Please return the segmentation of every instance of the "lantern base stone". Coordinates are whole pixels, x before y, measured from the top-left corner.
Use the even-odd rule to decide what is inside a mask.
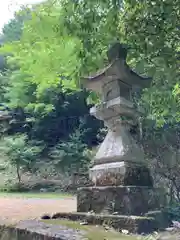
[[[138,186],[153,187],[153,181],[152,177],[148,168],[145,164],[143,164],[127,161],[121,161],[119,162],[113,162],[102,164],[98,164],[93,166],[90,170],[90,178],[96,187],[99,186]]]
[[[143,216],[150,211],[155,211],[161,209],[161,207],[165,205],[165,197],[160,193],[160,189],[151,188],[139,186],[110,186],[106,187],[84,187],[78,189],[77,200],[77,212],[93,212],[99,214],[111,214],[126,215]]]

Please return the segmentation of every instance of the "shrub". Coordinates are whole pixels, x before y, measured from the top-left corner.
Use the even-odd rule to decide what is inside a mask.
[[[69,173],[72,172],[86,171],[88,170],[88,166],[90,162],[89,152],[87,149],[87,145],[81,142],[81,132],[77,131],[73,134],[72,134],[67,142],[62,142],[58,143],[52,150],[51,149],[50,156],[53,161],[53,165],[54,163],[59,169]]]
[[[19,184],[21,183],[21,175],[23,171],[31,171],[37,159],[37,158],[42,150],[42,147],[37,145],[32,145],[32,143],[27,140],[27,136],[25,135],[16,135],[12,137],[6,137],[1,141],[0,148],[1,152],[5,154],[10,165],[14,166],[16,170],[17,179]]]

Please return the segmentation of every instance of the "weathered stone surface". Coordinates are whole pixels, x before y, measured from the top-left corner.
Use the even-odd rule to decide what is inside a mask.
[[[126,186],[140,186],[153,187],[153,180],[150,174],[150,172],[148,168],[144,165],[140,164],[136,164],[132,162],[126,162],[122,162],[108,163],[104,164],[96,165],[91,169],[91,173],[92,179],[95,183],[96,186],[121,186],[119,185]]]
[[[139,87],[140,89],[149,87],[151,83],[152,79],[151,78],[139,76],[139,75],[132,71],[126,62],[127,50],[119,43],[115,43],[117,44],[112,45],[107,54],[109,61],[110,64],[103,69],[99,70],[98,72],[91,76],[82,78],[83,83],[86,88],[92,90],[101,94],[101,96],[103,95],[104,91],[104,85],[110,82],[112,82],[118,80],[118,84],[114,85],[113,88],[117,88],[118,89],[122,87],[122,84],[126,85],[127,88],[131,88],[133,86]]]
[[[119,186],[117,187],[87,187],[78,189],[77,202],[78,202],[77,211],[80,212],[88,212],[92,210],[96,213],[105,213],[112,214],[113,212],[117,212],[120,214],[141,216],[148,212],[160,209],[165,203],[165,198],[160,197],[158,189],[136,186]]]
[[[80,220],[81,221],[85,221],[89,224],[98,225],[106,225],[112,227],[120,232],[123,228],[127,230],[131,233],[150,233],[156,230],[157,230],[156,225],[156,221],[152,218],[148,217],[128,216],[123,215],[97,214],[85,213],[79,212],[77,213],[58,213],[53,215],[52,218],[55,219],[64,219],[62,218],[68,219],[74,221]]]
[[[66,227],[58,225],[53,225],[47,224],[33,220],[27,220],[29,221],[24,221],[19,223],[16,225],[12,226],[0,225],[0,239],[7,240],[45,240],[43,239],[50,240],[79,240],[83,239],[83,234],[72,229],[69,229]]]
[[[160,231],[165,229],[173,223],[170,221],[167,213],[163,211],[151,211],[147,213],[146,212],[145,216],[148,217],[154,218],[156,222],[156,225],[157,227]]]
[[[94,160],[95,164],[99,164],[111,162],[119,162],[124,161],[128,162],[128,161],[136,163],[145,163],[144,160],[144,153],[132,137],[129,132],[129,129],[126,129],[122,122],[118,123],[118,125],[119,129],[114,130],[114,131],[110,130],[106,136],[97,153]],[[116,126],[117,123],[114,119],[114,122],[109,120],[108,125],[111,124],[113,129],[114,128],[118,127]],[[119,117],[119,120],[116,121],[121,121]]]
[[[94,183],[96,185],[110,186],[115,185],[124,185],[124,178],[130,178],[125,181],[129,185],[135,185],[152,186],[152,178],[149,171],[146,166],[144,153],[142,149],[131,135],[130,128],[133,124],[137,124],[136,120],[138,113],[134,108],[131,102],[121,97],[119,97],[104,103],[97,106],[91,110],[91,114],[97,118],[104,121],[109,130],[103,142],[100,146],[94,159],[94,166],[90,170],[90,178]],[[134,183],[131,182],[134,180]]]

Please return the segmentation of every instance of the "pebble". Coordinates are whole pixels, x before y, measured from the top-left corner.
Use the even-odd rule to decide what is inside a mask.
[[[84,221],[86,222],[80,222],[80,225],[88,225],[88,222]]]
[[[129,231],[124,229],[122,229],[121,232],[126,235],[130,234],[129,233]]]

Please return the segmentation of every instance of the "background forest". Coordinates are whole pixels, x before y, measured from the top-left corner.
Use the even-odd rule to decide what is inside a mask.
[[[142,127],[142,137],[139,142],[147,152],[147,161],[151,168],[155,182],[159,186],[165,186],[171,206],[180,201],[180,154],[179,150],[180,130],[180,73],[179,69],[180,57],[180,33],[179,29],[180,15],[180,0],[169,1],[169,0],[124,1],[114,0],[85,1],[79,0],[49,0],[31,7],[23,6],[8,23],[4,25],[0,39],[1,46],[0,51],[0,97],[1,139],[0,143],[1,157],[0,161],[1,181],[1,189],[9,191],[24,189],[32,190],[44,187],[54,190],[66,190],[76,188],[79,183],[74,186],[71,182],[75,172],[86,173],[97,147],[104,137],[106,132],[102,122],[89,115],[89,108],[98,101],[98,96],[91,92],[86,91],[82,86],[81,77],[96,71],[107,64],[106,52],[110,44],[118,40],[128,47],[128,63],[137,73],[153,77],[153,82],[151,88],[144,91],[137,104],[142,104],[145,110]],[[3,120],[8,113],[9,119]]]

